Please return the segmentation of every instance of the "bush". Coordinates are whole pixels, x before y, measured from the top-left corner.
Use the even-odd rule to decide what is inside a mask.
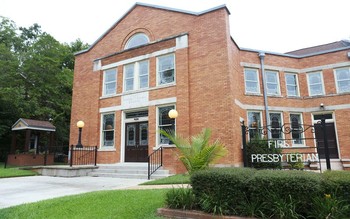
[[[245,193],[248,187],[250,178],[251,178],[257,170],[246,168],[214,168],[207,170],[201,171],[194,173],[191,177],[193,191],[196,196],[200,201],[198,202],[204,211],[209,213],[226,214],[236,214],[236,206],[237,206],[246,201]]]
[[[173,189],[167,192],[166,194],[166,198],[165,200],[167,207],[174,209],[191,210],[195,208],[196,204],[195,196],[194,195],[191,188],[173,188]]]
[[[298,208],[298,213],[305,213],[310,206],[310,197],[314,197],[324,193],[321,186],[321,179],[320,174],[311,172],[300,171],[292,170],[261,170],[256,172],[256,174],[252,178],[250,182],[249,189],[250,199],[266,203],[267,207],[273,209],[276,204],[270,200],[280,199],[284,199],[290,196],[290,201],[296,203]]]
[[[349,204],[350,204],[350,172],[348,171],[325,171],[322,175],[322,185],[325,192],[323,193],[328,194],[333,194],[337,197],[345,201]]]

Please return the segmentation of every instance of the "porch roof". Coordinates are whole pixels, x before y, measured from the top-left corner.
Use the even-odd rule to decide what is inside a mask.
[[[23,130],[27,129],[34,130],[47,131],[51,132],[55,132],[56,131],[56,127],[51,123],[47,121],[35,120],[30,119],[26,119],[20,118],[12,127],[12,131]]]

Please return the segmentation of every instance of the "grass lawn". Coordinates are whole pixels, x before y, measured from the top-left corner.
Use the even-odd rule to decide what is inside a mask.
[[[0,163],[0,178],[16,177],[23,176],[30,176],[37,175],[37,173],[29,170],[20,170],[17,168],[12,167],[10,168],[4,168],[4,164],[2,163]]]
[[[156,180],[149,181],[142,184],[140,185],[155,185],[172,184],[189,184],[190,182],[190,176],[187,174],[178,174],[176,175],[175,175],[160,179]]]
[[[159,189],[155,190],[121,190],[103,191],[88,193],[80,195],[69,196],[17,206],[4,209],[0,209],[0,218],[5,219],[30,219],[55,218],[82,219],[80,218],[89,219],[109,218],[128,219],[144,219],[163,218],[156,216],[156,209],[164,206],[165,193],[169,190],[166,189]]]

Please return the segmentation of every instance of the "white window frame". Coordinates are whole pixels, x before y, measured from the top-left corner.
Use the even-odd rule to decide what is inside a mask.
[[[324,85],[323,75],[322,71],[319,71],[315,72],[307,73],[307,80],[308,88],[309,96],[318,96],[323,95],[325,94],[325,90]],[[315,84],[310,84],[310,78],[309,80],[310,75],[312,75],[313,74],[320,74],[321,79],[322,93],[320,94],[311,94],[311,85],[317,85]]]
[[[159,56],[156,58],[157,62],[156,66],[157,74],[156,80],[157,82],[157,86],[162,86],[171,84],[175,84],[176,82],[176,58],[174,53],[169,53],[171,54],[167,54],[160,56]],[[160,63],[159,59],[163,57],[167,57],[165,56],[173,56],[173,61],[174,65],[173,68],[174,74],[173,78],[174,76],[174,81],[166,83],[162,83],[161,85],[160,81],[161,83],[160,78],[160,71],[159,67]]]
[[[298,78],[298,74],[294,73],[285,73],[285,77],[286,91],[286,95],[289,97],[298,97],[300,96],[299,83]],[[296,84],[295,85],[289,84],[287,82],[287,76],[289,76],[290,75],[295,76],[295,80]],[[290,95],[288,92],[288,86],[295,86],[296,88],[296,95]]]
[[[258,69],[250,68],[244,68],[244,79],[245,93],[248,94],[260,94],[260,81],[259,81],[260,79],[259,78]],[[257,92],[255,92],[247,91],[246,81],[247,83],[246,74],[246,70],[253,71],[255,71],[256,76],[257,80],[258,81],[249,81],[247,82],[252,82],[257,83]]]
[[[136,62],[125,64],[123,68],[123,92],[130,92],[149,88],[149,60],[147,59],[145,60],[143,60]],[[129,90],[126,90],[126,79],[129,79],[127,78],[126,77],[126,67],[130,65],[134,65],[133,78],[133,89]],[[144,63],[145,61],[147,64],[147,86],[143,88],[140,88],[140,77],[145,75],[140,75],[140,69],[141,71],[140,64],[140,63]]]
[[[115,149],[115,140],[116,140],[115,136],[116,120],[116,116],[115,112],[109,112],[101,114],[100,125],[100,148],[103,149]],[[112,114],[114,115],[113,124],[113,145],[109,146],[104,145],[104,131],[105,131],[103,126],[104,120],[104,116],[109,115],[110,115]]]
[[[160,140],[159,125],[160,124],[159,117],[160,116],[159,111],[160,108],[168,107],[173,106],[176,111],[176,104],[168,104],[166,105],[160,105],[156,107],[156,130],[157,128],[156,134],[157,132],[156,139],[156,143],[157,147],[163,146],[168,147],[174,147],[174,145],[172,144],[160,144]],[[176,133],[176,118],[175,120],[174,129]]]
[[[259,130],[263,128],[263,124],[262,111],[248,110],[247,113],[247,123],[246,125],[250,131],[249,123],[249,113],[259,113],[259,119],[261,123],[259,128],[259,123],[258,125],[257,123],[258,127],[257,126],[258,133],[260,133],[260,137],[262,137],[262,133],[260,131],[262,130]],[[248,134],[248,140],[250,140],[250,132]]]
[[[303,128],[304,130],[303,123],[303,117],[302,113],[298,113],[290,112],[289,115],[290,126],[291,130],[292,130],[292,123],[291,116],[292,114],[297,115],[301,116],[300,117],[300,124],[302,127],[302,133],[301,131],[300,136],[302,140],[301,139],[301,144],[294,143],[294,141],[292,135],[292,131],[290,133],[291,138],[292,146],[295,147],[305,146],[304,131]]]
[[[349,90],[345,91],[340,91],[339,89],[339,85],[337,84],[341,81],[350,81],[350,76],[348,79],[342,80],[339,81],[337,78],[337,70],[348,70],[350,73],[350,67],[346,67],[344,68],[340,68],[334,69],[334,75],[336,86],[337,93],[348,93],[350,92],[350,88],[349,86]]]
[[[264,83],[266,83],[267,95],[274,96],[279,96],[280,94],[280,88],[279,73],[278,71],[266,70],[265,73],[266,82]],[[276,77],[276,83],[274,83],[268,82],[267,77],[268,79],[267,75],[270,74],[274,74]],[[273,93],[269,92],[268,85],[269,84],[271,84],[276,85],[277,89],[277,93]]]
[[[104,71],[103,74],[103,91],[102,96],[109,96],[114,95],[116,94],[117,86],[117,69],[115,68],[111,69],[109,69]],[[113,81],[106,82],[106,77],[107,79],[106,74],[111,71],[114,70],[115,72],[115,80]],[[108,93],[107,95],[106,91],[107,92],[106,86],[107,84],[111,84],[113,83],[115,84],[115,88],[113,93]]]

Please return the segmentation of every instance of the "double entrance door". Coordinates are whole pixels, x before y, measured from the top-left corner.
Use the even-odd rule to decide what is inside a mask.
[[[335,131],[335,127],[333,122],[329,122],[331,123],[325,123],[326,133],[328,145],[330,159],[335,159],[339,158],[338,151],[336,136]],[[315,129],[315,135],[317,143],[317,148],[320,160],[321,159],[325,159],[325,151],[324,136],[324,132],[322,128],[322,125],[318,123],[314,125]]]
[[[125,162],[147,162],[148,156],[148,122],[134,122],[132,123],[126,123],[125,126]]]

